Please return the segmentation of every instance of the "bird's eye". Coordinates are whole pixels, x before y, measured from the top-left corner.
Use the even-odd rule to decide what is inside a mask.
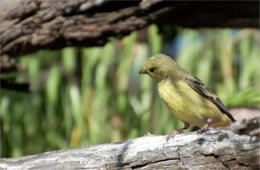
[[[153,67],[148,70],[153,73],[156,69],[157,68]]]

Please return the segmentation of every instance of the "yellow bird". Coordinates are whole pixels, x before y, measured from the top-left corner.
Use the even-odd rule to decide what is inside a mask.
[[[199,132],[210,127],[222,127],[229,126],[235,120],[221,101],[218,97],[197,78],[192,75],[177,65],[175,61],[168,56],[161,54],[157,54],[147,60],[143,69],[138,73],[143,74],[148,74],[151,78],[157,82],[158,89],[160,97],[167,106],[172,113],[176,115],[184,124],[184,128],[174,131],[168,135],[167,140],[173,137],[178,133],[183,131],[185,129],[189,128],[190,125],[195,126],[201,128]]]

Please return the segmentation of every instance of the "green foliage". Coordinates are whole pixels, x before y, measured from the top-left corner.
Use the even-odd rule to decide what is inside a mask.
[[[153,54],[162,52],[163,40],[159,34],[156,26],[152,25],[148,30],[148,43],[137,42],[137,34],[133,33],[120,40],[112,40],[103,47],[83,48],[66,48],[59,51],[42,51],[23,57],[19,63],[28,70],[28,74],[1,75],[1,78],[15,78],[20,81],[30,81],[33,93],[28,94],[1,89],[0,113],[1,129],[1,157],[15,157],[23,155],[38,153],[50,150],[65,148],[71,148],[101,143],[120,141],[135,137],[144,135],[149,132],[156,134],[167,134],[175,128],[183,126],[167,109],[162,103],[157,93],[155,85],[148,76],[139,76],[138,72],[143,66],[146,59]],[[214,89],[217,93],[229,107],[247,106],[254,107],[259,107],[260,99],[260,69],[257,65],[260,59],[258,46],[259,42],[259,33],[253,30],[236,31],[232,30],[199,30],[179,29],[178,33],[177,46],[178,51],[175,57],[180,65],[194,74],[209,86]]]

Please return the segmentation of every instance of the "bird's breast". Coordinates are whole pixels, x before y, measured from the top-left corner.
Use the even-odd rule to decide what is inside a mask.
[[[164,102],[173,113],[174,111],[174,114],[177,114],[181,112],[186,109],[187,105],[184,103],[188,102],[189,99],[190,101],[190,97],[188,94],[190,90],[190,87],[185,83],[180,82],[182,81],[177,81],[175,82],[169,79],[168,79],[163,82],[161,82],[158,84],[158,88],[159,94],[162,99]],[[178,114],[177,116],[179,117]]]
[[[165,81],[158,83],[158,88],[159,94],[163,101],[167,106],[171,112],[175,115],[181,120],[185,122],[195,126],[202,127],[206,122],[208,118],[213,120],[216,125],[212,124],[212,126],[218,126],[222,124],[227,125],[231,122],[227,118],[217,107],[217,106],[210,101],[199,94],[190,87],[186,82],[181,80],[175,81],[170,79],[166,79]]]

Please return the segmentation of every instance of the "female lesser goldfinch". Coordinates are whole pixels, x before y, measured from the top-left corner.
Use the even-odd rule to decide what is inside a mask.
[[[184,128],[174,131],[168,135],[167,140],[174,136],[176,133],[188,128],[190,125],[200,127],[201,129],[205,129],[209,127],[218,127],[227,126],[231,124],[235,120],[218,97],[209,90],[200,80],[178,66],[170,57],[163,54],[159,54],[152,57],[147,60],[143,69],[138,73],[143,74],[147,74],[153,79],[157,82],[159,94],[165,104],[166,104],[170,111],[174,113],[178,118],[184,122]]]

